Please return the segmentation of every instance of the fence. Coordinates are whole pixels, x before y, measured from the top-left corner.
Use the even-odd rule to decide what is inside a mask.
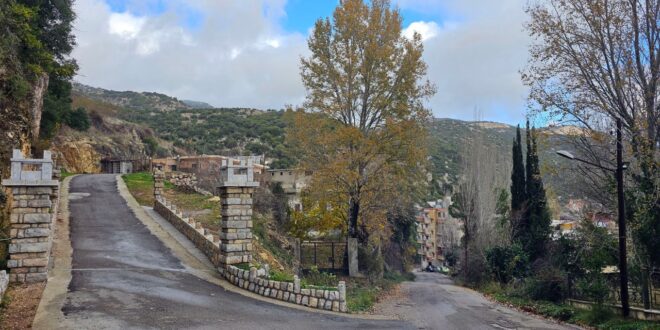
[[[660,310],[660,270],[656,270],[651,272],[647,282],[646,288],[648,293],[645,298],[643,281],[632,281],[628,283],[629,299],[630,306],[645,309]],[[616,305],[621,305],[619,273],[612,273],[606,275],[606,281],[609,288],[609,292],[605,303]],[[576,280],[569,277],[568,283],[569,293],[569,298],[586,301],[591,299],[580,290]]]
[[[337,273],[348,273],[347,246],[347,242],[321,241],[302,241],[299,246],[300,256],[300,268],[303,273],[309,271],[315,265],[319,271]]]

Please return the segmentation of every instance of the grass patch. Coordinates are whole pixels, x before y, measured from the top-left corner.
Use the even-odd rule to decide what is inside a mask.
[[[169,182],[165,181],[164,197],[173,204],[187,216],[191,217],[202,224],[206,228],[215,233],[219,232],[220,216],[220,202],[212,199],[212,196],[207,196],[193,192],[185,192],[178,190]]]
[[[245,263],[240,263],[232,265],[242,270],[247,270],[249,271],[251,266],[250,263],[244,262]]]
[[[364,312],[369,311],[378,300],[381,295],[388,292],[401,282],[414,280],[414,274],[410,273],[386,272],[381,280],[376,281],[372,283],[365,279],[350,279],[347,283],[347,305],[350,312]]]
[[[271,270],[269,275],[269,279],[271,280],[283,282],[292,282],[294,281],[294,277],[293,275],[288,273],[275,270]]]
[[[127,187],[130,192],[140,205],[152,206],[154,202],[153,191],[153,186],[154,182],[152,174],[147,172],[138,172],[136,173],[126,174],[122,175],[122,179],[123,179]]]
[[[60,177],[62,181],[66,178],[70,176],[76,175],[76,173],[72,173],[67,171],[63,169],[61,171]]]
[[[514,290],[501,286],[497,283],[488,283],[478,288],[478,289],[500,303],[515,307],[521,310],[557,320],[604,330],[660,330],[660,323],[656,322],[635,320],[633,319],[623,319],[615,315],[610,311],[606,309],[584,310],[565,304],[560,304],[547,301],[538,301],[523,297],[515,293]]]

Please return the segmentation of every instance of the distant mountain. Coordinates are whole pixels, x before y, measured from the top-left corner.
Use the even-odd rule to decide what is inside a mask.
[[[198,101],[188,100],[182,100],[183,103],[195,109],[209,109],[214,108],[214,107],[207,103]]]
[[[188,110],[194,108],[177,98],[154,92],[115,91],[92,87],[78,83],[73,83],[73,95],[84,95],[85,97],[97,100],[117,106],[130,109],[134,109],[144,111],[158,111],[165,112],[179,110]]]

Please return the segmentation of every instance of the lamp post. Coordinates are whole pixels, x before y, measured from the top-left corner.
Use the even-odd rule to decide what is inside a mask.
[[[630,310],[629,304],[628,283],[626,238],[625,205],[623,183],[623,171],[627,168],[627,164],[623,162],[622,129],[622,123],[620,118],[616,118],[616,169],[611,169],[595,163],[575,157],[570,152],[563,150],[557,151],[557,154],[563,157],[585,163],[614,173],[616,178],[617,184],[618,216],[619,252],[620,293],[623,317],[628,317]]]

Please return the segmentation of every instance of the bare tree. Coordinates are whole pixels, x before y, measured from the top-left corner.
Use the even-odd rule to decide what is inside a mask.
[[[657,149],[660,144],[660,19],[660,0],[548,0],[530,5],[527,10],[531,18],[527,28],[535,42],[530,49],[531,60],[522,77],[531,90],[530,99],[542,115],[567,123],[576,123],[587,130],[586,138],[577,139],[581,156],[605,167],[612,167],[613,138],[609,134],[615,120],[620,119],[623,125],[623,134],[628,142],[625,146],[630,151],[631,163],[628,170],[628,178],[635,186],[631,189],[633,216],[629,218],[633,232],[633,244],[643,246],[649,265],[660,265],[660,242],[656,239],[660,232],[660,156]],[[608,183],[608,173],[582,169],[602,195],[602,182]]]
[[[497,155],[494,148],[487,142],[476,120],[471,128],[471,133],[463,146],[462,158],[461,163],[463,171],[455,193],[453,197],[453,203],[450,209],[452,216],[462,220],[463,240],[463,272],[467,280],[472,280],[473,274],[481,273],[482,269],[470,269],[474,266],[483,265],[486,249],[502,242],[504,236],[498,227],[497,212],[497,199],[498,187],[506,187],[509,174],[507,158]],[[474,118],[480,118],[477,111]]]

